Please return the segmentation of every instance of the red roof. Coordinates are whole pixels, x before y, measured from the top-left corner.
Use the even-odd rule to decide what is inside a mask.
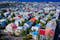
[[[43,29],[39,29],[39,34],[41,35],[45,35],[45,30]]]

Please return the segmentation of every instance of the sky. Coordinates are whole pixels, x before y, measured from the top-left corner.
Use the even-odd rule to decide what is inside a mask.
[[[60,0],[0,0],[0,2],[5,1],[12,1],[23,2],[60,2]]]

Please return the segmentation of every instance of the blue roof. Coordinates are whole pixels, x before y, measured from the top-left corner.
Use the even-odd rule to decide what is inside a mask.
[[[38,35],[38,31],[34,31],[36,32],[32,32],[33,35]]]
[[[39,24],[34,25],[37,27],[38,27],[42,26]]]

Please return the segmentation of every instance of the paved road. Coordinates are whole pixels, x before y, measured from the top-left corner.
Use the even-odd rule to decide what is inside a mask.
[[[59,13],[59,17],[57,21],[57,24],[55,32],[54,40],[60,40],[60,15]]]
[[[2,40],[4,39],[2,38],[6,38],[3,40],[18,40],[23,40],[23,37],[20,36],[20,37],[9,36],[8,34],[3,32],[3,30],[0,30],[0,36],[1,34],[0,40]]]

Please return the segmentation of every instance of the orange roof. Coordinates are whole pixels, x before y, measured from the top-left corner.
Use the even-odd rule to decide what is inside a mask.
[[[34,18],[31,18],[30,21],[35,22],[36,20],[35,16]]]

